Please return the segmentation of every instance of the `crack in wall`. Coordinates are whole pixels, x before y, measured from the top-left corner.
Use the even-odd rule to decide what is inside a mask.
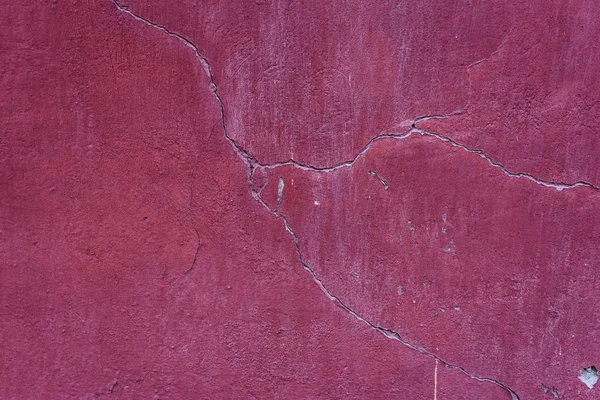
[[[594,185],[585,181],[579,181],[572,183],[545,180],[537,178],[529,173],[521,172],[512,172],[503,165],[487,155],[484,151],[476,149],[472,149],[455,141],[451,138],[421,129],[415,127],[416,123],[413,123],[413,128],[405,132],[396,134],[388,133],[375,136],[359,151],[355,157],[347,161],[341,162],[329,167],[315,167],[293,160],[283,162],[268,164],[264,164],[256,163],[261,167],[267,169],[272,169],[284,166],[290,166],[307,171],[318,172],[330,172],[341,168],[350,167],[354,165],[356,161],[368,151],[373,143],[380,140],[389,139],[399,140],[408,138],[414,133],[418,133],[423,136],[428,136],[447,143],[470,153],[478,155],[483,158],[493,167],[498,168],[506,175],[512,178],[524,178],[529,180],[536,184],[540,185],[560,191],[567,189],[573,189],[577,187],[586,187],[600,192],[600,187]]]
[[[469,152],[478,154],[489,161],[492,166],[499,167],[510,176],[519,178],[526,177],[538,183],[553,187],[559,190],[573,186],[587,186],[598,189],[590,184],[580,183],[559,188],[555,184],[542,181],[522,173],[516,174],[508,172],[504,167],[493,161],[482,152],[470,149],[442,136],[415,128],[415,123],[425,117],[415,119],[410,130],[400,134],[383,134],[373,137],[352,160],[340,163],[328,168],[316,168],[291,160],[283,163],[261,164],[240,145],[227,134],[223,101],[219,94],[210,65],[207,59],[201,55],[196,45],[184,36],[169,30],[163,26],[152,22],[132,12],[116,0],[111,0],[118,10],[147,25],[159,30],[172,37],[176,38],[192,50],[201,63],[210,81],[209,87],[217,100],[220,110],[221,125],[224,137],[247,167],[248,183],[252,197],[265,207],[270,214],[283,221],[286,229],[291,236],[300,262],[305,270],[309,273],[315,283],[326,296],[353,317],[389,339],[397,341],[414,351],[431,358],[449,368],[458,370],[472,379],[482,382],[492,383],[504,389],[510,393],[513,400],[519,400],[519,397],[513,389],[495,379],[478,376],[466,371],[463,367],[449,363],[426,349],[414,345],[406,341],[395,331],[373,324],[344,303],[341,299],[329,291],[311,267],[305,262],[300,249],[297,236],[291,227],[287,218],[279,214],[278,210],[272,210],[260,196],[260,192],[253,189],[251,179],[253,172],[257,167],[266,168],[273,168],[290,164],[300,168],[318,172],[326,172],[340,168],[352,166],[360,156],[366,153],[375,141],[385,139],[405,139],[415,132],[437,138]],[[197,257],[200,245],[199,240],[192,266],[181,275],[187,274],[194,265]],[[138,379],[135,383],[141,383],[151,371],[150,369],[142,378]],[[279,193],[280,199],[283,193]],[[278,203],[282,202],[278,198]]]
[[[574,183],[570,183],[544,180],[535,177],[529,173],[521,172],[512,172],[500,163],[494,160],[483,151],[482,150],[472,149],[459,143],[448,137],[437,134],[430,131],[423,130],[418,128],[414,128],[413,131],[419,133],[424,136],[429,136],[450,144],[451,146],[459,148],[473,154],[476,154],[483,158],[493,167],[498,168],[505,174],[510,177],[519,179],[524,178],[543,186],[556,189],[558,192],[567,189],[573,189],[577,187],[586,187],[600,192],[600,188],[588,182],[582,181],[578,181]]]
[[[206,58],[202,56],[198,48],[192,41],[181,35],[168,29],[164,26],[155,23],[130,11],[127,7],[122,5],[116,0],[111,0],[118,10],[127,14],[133,18],[149,26],[159,30],[168,35],[177,39],[194,52],[195,56],[199,59],[210,82],[209,87],[216,99],[220,109],[220,119],[222,130],[226,140],[231,144],[235,151],[248,167],[250,167],[256,164],[256,160],[240,145],[233,139],[227,135],[226,131],[225,116],[223,102],[218,92],[218,89],[215,83],[211,67]]]
[[[494,384],[502,388],[510,393],[513,400],[521,400],[516,392],[506,385],[492,378],[478,376],[469,372],[459,365],[452,364],[424,348],[413,345],[402,338],[397,332],[374,324],[363,317],[343,302],[339,297],[335,295],[327,288],[309,265],[304,261],[297,236],[291,227],[287,218],[270,209],[266,203],[261,203],[276,217],[283,220],[286,229],[291,236],[300,262],[305,270],[309,272],[314,282],[329,299],[347,312],[353,317],[389,339],[397,341],[408,348],[428,357],[433,358],[436,362],[441,364],[448,368],[454,369],[459,371],[471,378],[480,382],[486,382]]]
[[[197,245],[195,253],[193,260],[191,264],[181,275],[181,276],[186,275],[193,269],[197,261],[198,256],[201,246],[201,242],[199,238],[197,240]],[[198,235],[197,231],[196,232]]]
[[[455,116],[466,114],[468,113],[470,107],[472,95],[472,86],[471,69],[486,62],[489,62],[492,57],[500,52],[506,43],[513,30],[512,26],[507,34],[506,34],[497,48],[486,57],[473,62],[466,67],[466,71],[468,79],[468,91],[467,102],[465,106],[447,114],[434,114],[426,115],[416,118],[414,121],[413,127],[420,122],[430,119],[446,119]]]
[[[463,109],[447,114],[433,114],[417,117],[412,120],[411,129],[398,133],[383,133],[372,137],[358,153],[351,159],[337,163],[327,167],[316,167],[291,159],[284,161],[265,164],[260,162],[241,145],[227,134],[225,119],[224,104],[219,94],[210,65],[194,43],[185,37],[168,29],[164,26],[157,24],[130,11],[126,6],[122,6],[117,0],[112,0],[117,9],[129,15],[140,22],[162,31],[169,36],[176,38],[192,50],[200,61],[210,81],[210,89],[217,100],[220,109],[222,130],[225,137],[237,154],[250,169],[248,174],[250,179],[252,171],[257,168],[273,169],[282,166],[290,165],[307,171],[328,172],[341,168],[350,167],[363,155],[368,151],[374,142],[385,139],[404,139],[409,137],[412,133],[417,132],[424,136],[430,136],[450,144],[454,147],[458,147],[470,153],[476,154],[487,160],[491,166],[499,168],[508,176],[515,178],[526,178],[535,183],[561,191],[565,189],[570,189],[581,186],[600,191],[599,187],[583,180],[572,183],[550,181],[537,178],[531,174],[524,172],[512,172],[481,150],[471,149],[447,137],[415,127],[418,123],[430,119],[447,119],[465,113],[469,107],[468,103]],[[487,61],[501,50],[512,30],[512,27],[497,49],[486,58],[474,62],[467,66],[467,73],[472,68]]]

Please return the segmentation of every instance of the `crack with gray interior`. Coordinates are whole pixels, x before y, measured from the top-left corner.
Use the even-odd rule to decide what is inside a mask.
[[[304,269],[308,272],[315,283],[329,299],[343,309],[356,320],[365,324],[387,338],[398,342],[414,351],[438,361],[447,367],[460,371],[472,379],[497,385],[510,393],[513,400],[519,400],[517,393],[506,385],[492,378],[478,376],[467,371],[463,367],[449,363],[426,349],[416,346],[406,341],[396,332],[376,325],[364,318],[348,306],[338,297],[330,292],[315,273],[313,269],[305,262],[298,244],[298,239],[287,218],[279,214],[278,210],[272,210],[260,196],[260,192],[253,189],[251,180],[253,171],[259,168],[274,168],[285,165],[292,165],[298,168],[319,172],[327,172],[340,168],[352,166],[358,158],[365,154],[375,141],[386,139],[404,139],[415,133],[436,138],[468,152],[477,154],[485,159],[493,166],[501,169],[506,174],[514,178],[526,178],[536,183],[559,190],[573,188],[579,186],[586,186],[596,190],[600,189],[586,182],[577,182],[573,184],[568,184],[544,181],[525,173],[512,173],[479,150],[473,150],[457,143],[449,138],[416,128],[414,124],[427,118],[447,118],[451,116],[432,116],[416,118],[413,122],[410,129],[405,132],[396,134],[390,133],[381,134],[373,137],[367,143],[351,160],[345,161],[326,168],[316,168],[293,160],[269,164],[261,164],[228,134],[225,119],[224,105],[216,86],[210,65],[205,57],[201,55],[196,45],[185,37],[134,13],[116,0],[111,0],[118,10],[143,23],[161,31],[167,35],[176,38],[195,53],[210,81],[209,86],[218,103],[220,110],[221,126],[224,138],[229,142],[235,152],[247,167],[248,183],[252,197],[266,208],[271,215],[283,221],[285,228],[291,236],[300,262]],[[278,204],[282,201],[283,187],[283,182],[278,192]]]

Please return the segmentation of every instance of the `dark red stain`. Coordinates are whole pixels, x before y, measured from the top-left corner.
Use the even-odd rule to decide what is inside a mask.
[[[108,0],[89,3],[73,1],[10,2],[0,14],[2,74],[0,160],[0,397],[8,399],[384,398],[417,399],[594,399],[599,394],[577,379],[582,369],[600,363],[599,275],[598,108],[600,5],[596,2],[398,2],[131,2],[120,4]]]

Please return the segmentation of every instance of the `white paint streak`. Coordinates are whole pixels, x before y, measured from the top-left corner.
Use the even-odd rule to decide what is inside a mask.
[[[280,198],[282,197],[285,184],[283,178],[280,177],[278,183],[278,198]]]
[[[437,400],[437,383],[438,365],[438,359],[435,359],[434,379],[434,400]]]

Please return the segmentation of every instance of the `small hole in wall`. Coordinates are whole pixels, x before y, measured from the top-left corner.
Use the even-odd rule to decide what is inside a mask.
[[[578,377],[589,389],[592,389],[599,379],[598,372],[597,368],[595,366],[591,366],[582,369]]]

